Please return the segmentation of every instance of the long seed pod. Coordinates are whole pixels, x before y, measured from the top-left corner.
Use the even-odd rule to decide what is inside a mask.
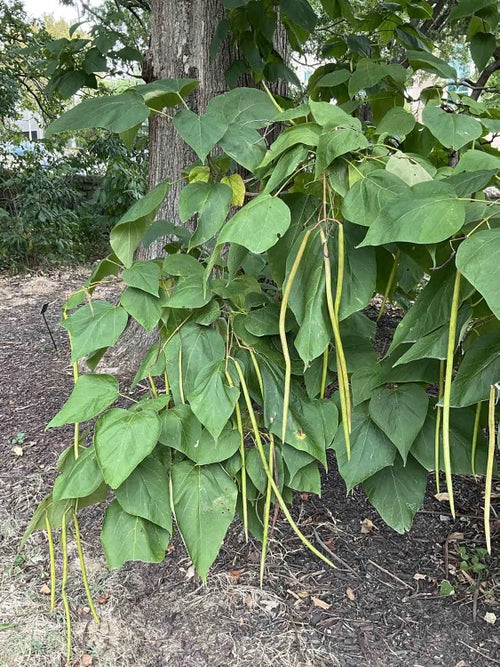
[[[262,548],[261,554],[260,571],[260,587],[262,588],[263,584],[268,543],[268,538],[270,518],[272,488],[269,477],[268,479],[264,511],[264,518]],[[271,433],[270,438],[269,459],[268,464],[270,475],[274,476],[274,439]]]
[[[66,665],[69,666],[71,661],[71,640],[72,636],[71,621],[71,617],[69,603],[66,591],[66,587],[68,574],[67,532],[66,511],[62,516],[61,541],[63,560],[63,567],[61,589],[61,594],[64,606],[66,626],[66,645],[67,649],[66,654]]]
[[[490,388],[488,420],[489,439],[487,465],[485,483],[484,518],[484,526],[486,543],[488,554],[491,554],[491,536],[490,521],[491,499],[493,471],[494,463],[495,441],[495,419],[496,387],[493,383]]]
[[[324,231],[320,227],[320,232],[323,248],[327,303],[329,315],[334,337],[337,366],[337,371],[341,408],[342,420],[346,449],[346,453],[349,460],[350,457],[351,406],[351,402],[346,362],[340,332],[339,324],[334,305],[331,284],[331,266],[328,252],[327,241]]]
[[[100,619],[95,608],[90,590],[85,562],[81,542],[80,530],[76,510],[73,514],[73,520],[75,528],[75,538],[82,575],[82,579],[88,603],[90,609],[93,617],[97,624],[100,624]]]
[[[307,230],[301,243],[298,250],[289,275],[283,290],[283,297],[280,308],[279,327],[280,337],[283,354],[285,362],[285,374],[284,393],[282,423],[282,433],[281,438],[284,443],[286,440],[286,432],[288,416],[290,396],[291,374],[291,360],[286,336],[285,325],[286,312],[292,286],[303,256],[312,230]]]
[[[265,473],[270,483],[279,505],[283,512],[290,526],[300,540],[309,550],[334,569],[335,565],[310,542],[300,530],[294,520],[285,502],[279,489],[270,472],[257,423],[257,422],[251,399],[249,394],[247,385],[240,365],[236,359],[232,359],[237,371],[252,425],[256,444]]]
[[[476,406],[475,418],[474,422],[472,443],[471,452],[471,468],[473,476],[477,481],[477,477],[475,467],[475,462],[479,429],[480,419],[482,404],[481,402],[478,402]]]
[[[444,386],[443,397],[443,459],[446,481],[446,486],[449,498],[449,502],[451,514],[455,519],[455,511],[452,478],[451,468],[450,445],[450,418],[451,388],[453,372],[454,354],[457,325],[457,317],[458,311],[461,280],[461,274],[457,270],[455,278],[450,317],[447,352]]]
[[[55,553],[52,530],[48,514],[46,511],[45,518],[45,522],[47,534],[49,551],[50,573],[50,610],[52,613],[55,609],[56,585],[55,557]]]
[[[245,539],[247,543],[249,539],[248,517],[247,496],[247,479],[246,466],[245,447],[243,426],[240,406],[237,401],[235,408],[237,427],[240,438],[240,445],[239,450],[242,464],[241,473],[241,482],[242,504],[243,520]],[[232,379],[227,370],[225,373],[230,388],[234,386]]]
[[[399,265],[401,253],[399,249],[395,254],[393,266],[391,270],[383,297],[382,301],[376,321],[377,323],[382,316],[385,310],[385,307],[387,302],[394,283]]]
[[[436,408],[436,421],[435,430],[434,449],[436,484],[437,493],[440,493],[440,479],[439,475],[440,467],[440,444],[441,426],[442,408],[438,405]],[[442,398],[443,394],[444,374],[445,364],[443,360],[440,361],[438,400],[439,403]]]

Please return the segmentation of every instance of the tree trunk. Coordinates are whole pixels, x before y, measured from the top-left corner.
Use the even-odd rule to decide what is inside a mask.
[[[210,99],[226,90],[225,73],[235,56],[228,39],[220,46],[215,59],[210,60],[209,49],[218,24],[224,15],[224,9],[219,0],[151,0],[151,33],[150,48],[145,57],[143,76],[147,82],[167,78],[197,78],[201,84],[191,93],[188,102],[190,109],[197,113],[203,113]],[[184,183],[180,180],[182,170],[198,158],[177,133],[171,121],[167,116],[156,113],[149,118],[149,188],[153,187],[161,181],[168,180],[173,183],[158,213],[158,218],[178,222],[178,199]],[[157,334],[150,334],[132,321],[113,356],[127,374],[135,371],[140,360],[147,349],[154,341]],[[141,259],[151,259],[162,255],[164,242],[160,239],[146,249],[140,249],[137,256]]]
[[[217,25],[224,15],[224,8],[218,0],[152,0],[151,32],[151,68],[153,80],[164,78],[196,78],[201,83],[190,96],[188,104],[191,110],[197,113],[203,113],[210,98],[226,90],[225,72],[234,58],[228,40],[220,47],[215,59],[210,61],[209,50]],[[183,168],[196,160],[196,156],[180,137],[167,117],[155,113],[150,120],[150,164],[149,183],[151,188],[164,179],[175,180],[159,212],[159,216],[178,223],[177,203],[183,184],[178,180]],[[161,250],[157,247],[152,248],[153,256]]]

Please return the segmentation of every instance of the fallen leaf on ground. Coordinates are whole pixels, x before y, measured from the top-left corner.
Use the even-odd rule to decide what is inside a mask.
[[[361,522],[360,532],[363,534],[370,534],[375,530],[377,529],[375,525],[370,519],[366,518]]]
[[[332,605],[316,597],[312,596],[311,595],[311,599],[315,607],[318,607],[322,609],[326,610],[330,609]]]
[[[356,600],[356,596],[352,588],[348,587],[346,590],[346,595],[349,600],[353,602]]]
[[[484,618],[485,621],[490,624],[495,624],[495,623],[497,619],[496,615],[492,612],[486,612]]]
[[[87,654],[83,654],[80,660],[80,663],[81,667],[90,667],[93,663],[93,659],[91,655]]]
[[[194,565],[190,565],[187,570],[185,576],[185,578],[189,580],[193,578],[195,576],[196,572]]]
[[[437,493],[433,496],[440,502],[447,501],[449,500],[449,494],[446,492],[439,492],[441,493]]]
[[[463,540],[464,538],[464,533],[460,532],[453,532],[447,537],[447,541],[449,542],[452,541]]]
[[[417,581],[422,580],[424,580],[428,577],[424,574],[418,573],[416,573],[413,575],[413,579]]]
[[[230,571],[230,575],[233,580],[233,581],[237,582],[239,579],[241,575],[241,574],[238,570],[234,569]]]
[[[97,603],[102,605],[107,603],[109,599],[109,594],[107,593],[105,593],[97,599]]]
[[[51,591],[50,587],[45,583],[44,583],[39,590],[40,593],[44,595],[50,595]]]

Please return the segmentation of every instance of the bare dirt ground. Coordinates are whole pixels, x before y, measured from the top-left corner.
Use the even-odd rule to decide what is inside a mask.
[[[70,574],[68,590],[73,626],[72,666],[210,667],[365,667],[466,667],[500,664],[500,599],[498,556],[479,560],[487,567],[479,573],[463,573],[459,567],[459,547],[465,548],[470,560],[484,544],[481,514],[483,487],[468,479],[457,479],[457,521],[452,520],[446,505],[435,500],[432,478],[426,499],[410,533],[401,537],[386,527],[358,490],[346,498],[345,487],[333,469],[325,476],[323,499],[311,495],[297,496],[293,512],[303,531],[318,548],[325,549],[341,561],[334,571],[305,551],[285,522],[279,518],[273,535],[263,591],[258,586],[259,543],[245,544],[240,524],[234,523],[204,587],[192,573],[188,556],[177,538],[161,565],[129,564],[118,571],[107,571],[98,539],[103,509],[98,507],[82,512],[81,527],[91,588],[102,620],[100,627],[92,621],[83,590],[74,540],[69,543]],[[84,269],[50,274],[0,278],[0,572],[0,667],[54,667],[65,664],[64,612],[59,599],[55,614],[49,614],[49,569],[47,540],[42,532],[32,536],[22,554],[17,554],[20,538],[38,502],[50,491],[58,455],[71,441],[71,429],[43,430],[69,393],[72,383],[67,344],[63,330],[57,326],[61,302],[87,275]],[[39,311],[44,303],[50,303],[46,314],[59,348],[54,350]],[[438,594],[442,580],[448,578],[455,592],[446,598]],[[58,556],[58,580],[62,564]]]

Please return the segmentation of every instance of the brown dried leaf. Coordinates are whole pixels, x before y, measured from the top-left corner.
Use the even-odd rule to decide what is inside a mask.
[[[44,595],[50,595],[51,591],[50,587],[45,583],[40,587],[39,592]]]
[[[348,587],[346,590],[346,595],[348,599],[352,602],[353,602],[356,600],[356,596],[352,588]]]
[[[103,595],[98,598],[97,601],[98,604],[102,605],[107,603],[109,599],[109,594],[107,593],[103,593]]]
[[[365,535],[370,534],[375,530],[378,528],[375,525],[370,519],[366,518],[361,522],[360,532]]]
[[[312,596],[311,597],[311,601],[313,602],[314,606],[326,610],[330,609],[332,605],[316,597]]]

